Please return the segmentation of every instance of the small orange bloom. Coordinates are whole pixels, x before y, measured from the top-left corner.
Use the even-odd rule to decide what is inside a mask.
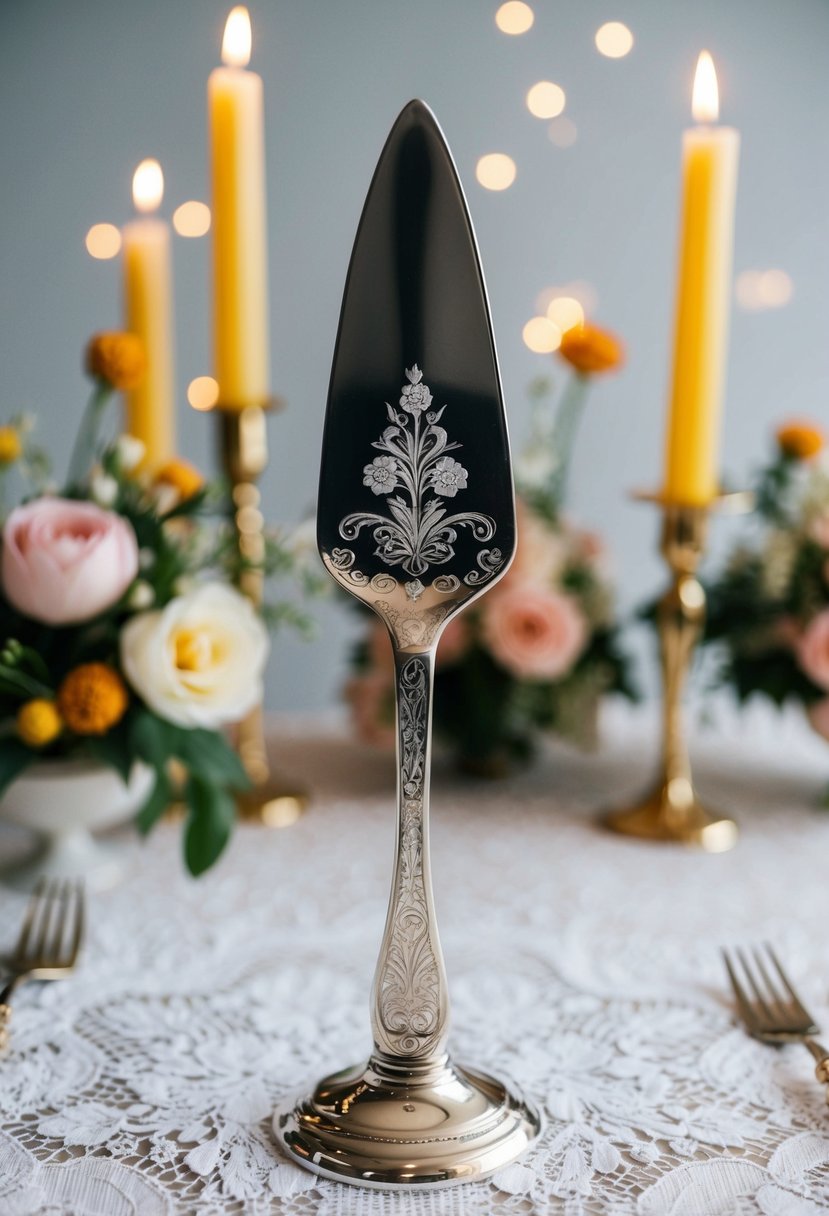
[[[79,735],[103,735],[121,720],[128,706],[128,694],[123,681],[116,670],[100,661],[79,665],[65,677],[58,691],[57,702],[62,719],[70,731]]]
[[[184,459],[173,459],[166,464],[156,473],[155,482],[161,485],[170,486],[176,490],[181,500],[186,500],[194,496],[203,486],[204,480],[198,469]]]
[[[147,368],[143,343],[137,335],[126,332],[103,332],[92,336],[86,348],[86,370],[93,377],[104,382],[121,391],[127,391],[136,388],[142,381]]]
[[[612,370],[622,365],[624,361],[624,348],[621,340],[609,331],[588,323],[568,329],[563,335],[558,351],[560,356],[582,375],[596,374]]]
[[[823,431],[812,423],[793,421],[782,426],[777,430],[776,437],[778,445],[782,454],[790,459],[806,461],[812,458],[820,452],[825,444],[825,437]]]

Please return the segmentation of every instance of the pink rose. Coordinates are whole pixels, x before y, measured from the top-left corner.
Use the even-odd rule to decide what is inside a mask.
[[[2,582],[6,598],[23,614],[50,625],[68,625],[88,620],[110,607],[119,600],[138,574],[138,545],[132,526],[121,516],[90,503],[45,497],[13,510],[3,527]]]
[[[588,636],[587,623],[577,603],[571,596],[525,583],[513,586],[501,595],[486,598],[483,611],[483,637],[493,656],[506,669],[520,678],[541,679],[556,679],[567,673],[583,650]]]
[[[818,686],[829,691],[829,609],[825,609],[814,617],[800,637],[796,647],[796,655],[803,672]]]
[[[491,594],[499,597],[517,585],[530,581],[539,585],[551,583],[559,576],[567,562],[567,546],[562,534],[534,512],[519,498],[516,503],[516,550],[512,564],[503,579],[493,589]]]

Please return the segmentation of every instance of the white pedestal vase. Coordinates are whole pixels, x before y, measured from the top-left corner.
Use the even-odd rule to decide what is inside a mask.
[[[0,818],[30,830],[37,835],[36,847],[29,857],[0,869],[2,880],[10,886],[29,888],[41,877],[82,877],[90,889],[102,889],[116,884],[123,871],[122,850],[116,842],[96,840],[92,833],[127,823],[149,794],[153,778],[152,769],[139,762],[133,765],[128,784],[113,769],[89,760],[67,759],[35,763],[13,782],[0,801]]]

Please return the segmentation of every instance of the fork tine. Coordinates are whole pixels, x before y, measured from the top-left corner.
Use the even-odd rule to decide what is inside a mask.
[[[37,960],[42,957],[46,949],[51,925],[55,910],[58,905],[58,899],[60,891],[60,886],[58,882],[54,881],[46,884],[42,900],[42,908],[37,932],[33,934],[34,940],[29,955],[30,959]]]
[[[67,966],[74,966],[83,940],[84,932],[84,889],[82,880],[78,880],[74,886],[74,920],[73,931],[70,935],[69,944],[69,954]]]
[[[781,980],[790,997],[796,1013],[800,1017],[816,1026],[813,1017],[804,1006],[791,984],[774,951],[769,943],[765,943],[765,949]]]
[[[29,900],[21,929],[14,952],[15,961],[25,959],[29,942],[37,915],[41,908],[41,903],[47,885],[45,878],[40,878],[37,883]]]
[[[721,953],[740,1009],[741,1015],[749,1027],[756,1027],[757,1020],[753,1010],[751,1001],[737,976],[736,969],[727,950],[722,949]]]
[[[774,1016],[784,1018],[790,1014],[785,997],[780,991],[779,987],[769,974],[759,947],[753,947],[752,952],[756,969],[759,973],[765,986],[767,998]]]
[[[775,1020],[775,1016],[770,1008],[766,999],[757,981],[749,960],[743,950],[738,948],[736,952],[742,966],[743,972],[754,995],[756,1004],[759,1005],[764,1015],[771,1021]]]

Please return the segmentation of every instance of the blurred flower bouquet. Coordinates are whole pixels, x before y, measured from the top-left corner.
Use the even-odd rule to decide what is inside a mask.
[[[86,358],[94,386],[61,493],[45,489],[45,459],[31,444],[29,430],[20,420],[0,429],[0,488],[4,492],[15,469],[26,484],[25,502],[8,513],[2,528],[0,623],[0,794],[36,761],[83,757],[115,769],[126,783],[137,764],[149,767],[153,777],[150,793],[137,818],[140,829],[146,833],[175,799],[186,803],[185,860],[193,875],[214,863],[229,837],[235,813],[234,791],[245,788],[249,779],[221,729],[241,719],[260,699],[269,644],[265,625],[247,600],[232,588],[234,550],[221,526],[208,527],[207,518],[223,510],[222,492],[205,484],[197,470],[181,459],[149,472],[143,468],[143,445],[126,434],[105,445],[99,438],[104,410],[114,391],[132,387],[144,371],[140,342],[129,334],[103,334],[91,341]],[[293,561],[287,547],[273,539],[269,568],[286,571]]]
[[[621,651],[605,554],[600,538],[576,527],[563,513],[570,455],[591,377],[619,366],[623,355],[619,343],[607,332],[586,324],[565,334],[559,352],[571,374],[555,411],[549,404],[551,385],[545,378],[531,386],[534,407],[531,440],[518,466],[518,544],[515,559],[506,576],[477,604],[448,624],[439,644],[436,667],[435,724],[439,737],[453,749],[462,769],[482,775],[500,775],[513,761],[531,756],[539,731],[549,730],[586,746],[594,741],[598,703],[607,692],[632,695],[627,663]],[[373,621],[354,652],[354,673],[345,690],[358,734],[366,741],[391,746],[394,742],[394,693],[392,659],[385,627]]]
[[[741,703],[756,693],[781,706],[787,701],[801,704],[815,730],[829,741],[829,466],[825,457],[822,431],[808,424],[792,423],[778,430],[775,457],[760,473],[756,488],[756,518],[760,532],[752,542],[740,542],[730,556],[720,577],[710,585],[706,640],[717,644],[722,660],[718,675],[734,690]]]

